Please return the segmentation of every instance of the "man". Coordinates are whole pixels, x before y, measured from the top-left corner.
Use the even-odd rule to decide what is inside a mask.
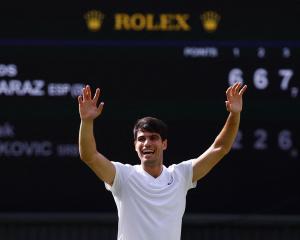
[[[167,127],[161,120],[150,117],[143,118],[137,121],[134,127],[134,146],[142,164],[134,166],[111,161],[97,151],[93,131],[93,121],[101,114],[104,103],[97,104],[100,94],[99,87],[92,99],[91,87],[87,86],[82,90],[82,96],[78,97],[81,122],[79,134],[79,149],[81,158],[105,184],[106,188],[112,192],[117,206],[119,219],[118,228],[118,240],[180,240],[182,219],[185,209],[187,191],[196,186],[196,182],[207,174],[230,150],[238,131],[240,120],[240,113],[242,109],[242,96],[248,86],[237,83],[227,89],[226,94],[227,98],[226,105],[229,115],[223,128],[211,146],[197,158],[172,165],[168,168],[163,165],[163,153],[167,146]]]

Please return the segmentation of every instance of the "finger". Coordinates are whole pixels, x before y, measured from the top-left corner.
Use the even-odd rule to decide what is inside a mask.
[[[86,88],[86,95],[88,100],[92,99],[91,98],[91,89],[89,85],[87,85]]]
[[[98,100],[100,95],[100,90],[101,89],[97,88],[95,94],[93,98],[93,101],[97,103]]]
[[[233,89],[232,94],[235,95],[237,94],[239,89],[240,89],[241,85],[240,81],[239,83],[238,81],[233,87]]]
[[[101,102],[97,108],[98,113],[100,114],[102,112],[104,104],[104,102]]]
[[[229,91],[229,97],[232,97],[233,95],[234,90],[233,92],[233,90],[235,85],[231,86],[231,87]]]
[[[85,86],[82,90],[82,95],[83,101],[85,101],[87,97],[86,94],[86,88]]]
[[[246,90],[247,88],[247,85],[244,85],[242,89],[239,91],[239,94],[241,97]]]
[[[225,101],[227,111],[229,111],[229,101]]]
[[[78,96],[78,102],[80,106],[83,102],[82,96]]]
[[[227,97],[231,96],[230,95],[230,91],[231,93],[232,86],[231,86],[227,88],[226,93]]]

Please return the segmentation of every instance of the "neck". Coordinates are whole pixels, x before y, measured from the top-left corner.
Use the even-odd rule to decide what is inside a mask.
[[[157,178],[161,174],[163,169],[163,165],[162,164],[154,166],[148,166],[144,164],[142,164],[143,169],[149,174],[155,178]]]

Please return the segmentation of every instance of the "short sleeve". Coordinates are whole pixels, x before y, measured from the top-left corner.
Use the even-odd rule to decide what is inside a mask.
[[[179,173],[183,178],[185,181],[186,190],[188,190],[197,186],[197,181],[193,182],[192,183],[193,175],[193,169],[192,165],[193,159],[185,161],[184,161],[174,166],[175,171]]]
[[[112,185],[110,185],[107,183],[105,183],[105,185],[106,189],[110,191],[116,196],[120,196],[121,194],[122,188],[122,184],[124,184],[130,173],[133,169],[133,166],[132,166],[128,164],[123,164],[119,162],[112,162],[114,165],[116,169],[116,172],[114,180]]]

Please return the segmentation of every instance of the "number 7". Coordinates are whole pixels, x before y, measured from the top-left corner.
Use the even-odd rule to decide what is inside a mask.
[[[287,90],[288,88],[289,82],[293,75],[294,74],[292,69],[280,69],[278,72],[278,73],[282,78],[282,80],[280,86],[281,90]]]

